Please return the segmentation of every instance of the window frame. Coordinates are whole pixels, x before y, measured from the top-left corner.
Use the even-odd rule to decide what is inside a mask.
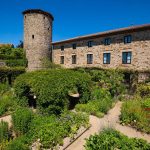
[[[60,64],[64,64],[64,56],[60,56]],[[62,60],[62,58],[63,58],[63,59]]]
[[[132,43],[132,35],[128,35],[124,36],[124,44],[127,44]]]
[[[105,38],[104,41],[104,45],[110,45],[111,43],[111,38]]]
[[[76,49],[77,48],[77,44],[75,43],[73,44],[72,45],[72,49]]]
[[[87,54],[87,64],[93,64],[93,58],[93,54]],[[89,55],[90,57],[88,57]],[[91,56],[92,56],[92,57],[91,57]]]
[[[110,64],[111,60],[111,53],[103,53],[103,64]],[[105,54],[106,56],[106,63],[105,60]],[[109,61],[108,59],[109,57]]]
[[[122,64],[131,64],[132,60],[132,51],[125,51],[127,52],[122,52]],[[124,54],[126,54],[125,57],[125,62],[124,59]],[[127,58],[130,56],[130,59]],[[130,54],[130,55],[129,56],[129,54]],[[128,63],[128,61],[129,61],[129,62]]]
[[[62,44],[61,49],[61,51],[64,51],[65,48]]]
[[[76,64],[77,62],[77,55],[73,54],[75,55],[72,55],[72,64]]]
[[[93,47],[93,41],[88,41],[88,48]]]

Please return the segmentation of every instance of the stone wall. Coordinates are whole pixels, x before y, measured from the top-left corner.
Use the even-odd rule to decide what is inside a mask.
[[[63,66],[67,68],[80,67],[90,67],[111,68],[123,68],[137,70],[149,70],[150,68],[150,30],[146,30],[144,31],[133,32],[122,34],[118,34],[106,37],[100,37],[95,39],[91,39],[78,41],[59,43],[53,44],[54,49],[53,50],[53,62],[57,64],[60,64],[60,56],[64,56],[64,64]],[[122,52],[127,52],[129,51],[133,52],[132,53],[132,57],[131,64],[122,64]],[[103,64],[103,53],[107,53],[108,52],[112,53],[111,54],[111,59],[110,64]],[[124,44],[124,36],[126,36],[127,35],[132,35],[132,42],[127,44]],[[87,64],[87,54],[93,54],[93,64]],[[103,42],[105,38],[111,38],[111,44],[107,46],[105,46]],[[74,53],[77,57],[77,64],[72,64],[72,55],[74,55]],[[89,41],[93,41],[94,43],[93,47],[88,48],[87,43]],[[73,44],[76,43],[78,48],[74,49],[72,48],[72,44]],[[65,47],[64,51],[61,51],[60,47],[62,46],[66,46]]]
[[[43,59],[50,58],[50,54],[52,43],[51,45],[52,39],[52,18],[47,15],[40,13],[36,13],[32,12],[34,13],[28,13],[24,14],[24,48],[26,52],[26,56],[28,60],[28,70],[31,71],[41,69],[43,68],[42,63]]]

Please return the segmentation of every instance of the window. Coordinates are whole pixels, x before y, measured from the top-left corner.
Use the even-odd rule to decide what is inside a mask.
[[[72,55],[72,64],[76,64],[76,55]]]
[[[61,51],[64,51],[64,46],[61,46]]]
[[[88,43],[88,47],[92,47],[93,45],[93,41],[89,41]]]
[[[111,43],[111,39],[110,38],[106,38],[104,41],[105,46],[106,45],[110,45]]]
[[[60,64],[64,64],[64,56],[60,56]]]
[[[74,49],[76,49],[76,44],[73,44],[72,47]]]
[[[34,35],[32,35],[32,39],[34,39]]]
[[[131,62],[132,52],[123,52],[122,55],[122,63],[125,64],[131,64]]]
[[[130,35],[128,35],[124,37],[124,44],[131,43],[132,41],[132,36]]]
[[[92,64],[93,62],[93,54],[87,54],[87,64]]]
[[[110,60],[111,54],[109,53],[104,53],[103,56],[103,64],[110,64]]]

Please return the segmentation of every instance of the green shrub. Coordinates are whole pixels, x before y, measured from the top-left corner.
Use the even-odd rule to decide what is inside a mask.
[[[121,123],[125,124],[129,124],[134,127],[144,132],[150,133],[150,127],[149,129],[150,120],[148,116],[148,113],[145,111],[143,106],[142,106],[144,102],[144,100],[132,100],[124,102],[122,106],[120,120],[121,118]]]
[[[146,150],[150,149],[150,144],[149,144],[145,141],[141,139],[129,138],[126,136],[115,130],[111,129],[105,129],[97,135],[97,134],[93,136],[90,136],[90,138],[86,140],[85,150],[114,150],[116,149],[125,150],[131,149],[132,150]]]
[[[98,117],[103,117],[106,112],[107,114],[107,112],[112,106],[113,101],[111,97],[111,95],[106,89],[102,88],[103,89],[97,88],[95,88],[92,93],[92,94],[91,98],[93,99],[86,104],[77,104],[75,108],[78,111],[86,112],[86,113],[97,116]]]
[[[10,86],[9,88],[8,84],[2,84],[1,82],[0,87],[0,97],[2,95],[9,90]]]
[[[28,105],[28,96],[30,95],[34,95],[38,98],[36,98],[37,106],[40,110],[42,113],[49,114],[60,114],[62,110],[63,110],[69,106],[69,91],[74,90],[72,89],[76,88],[80,94],[80,102],[82,103],[86,103],[90,98],[90,92],[91,86],[90,88],[91,82],[90,77],[86,74],[78,73],[80,72],[75,72],[70,70],[62,69],[59,70],[53,69],[45,71],[38,71],[24,74],[18,77],[16,81],[14,86],[16,95],[17,95],[18,99],[20,99],[20,103],[24,103],[24,104]]]
[[[9,142],[8,147],[7,145],[6,150],[29,150],[29,147],[24,138],[25,137],[19,137],[13,140],[14,141]]]
[[[137,89],[137,93],[140,97],[144,98],[145,97],[150,97],[150,85],[148,84],[138,84]]]
[[[15,98],[13,97],[12,92],[8,91],[7,93],[3,94],[0,98],[0,116],[6,114],[4,113],[8,113],[11,112],[15,110],[17,106],[17,103],[15,102]]]
[[[21,59],[10,59],[5,61],[7,66],[12,67],[19,67],[21,66],[26,67],[27,65],[27,60]]]
[[[13,127],[17,136],[23,135],[29,131],[31,122],[33,118],[33,116],[32,111],[26,108],[20,108],[16,110],[12,115],[12,119]]]
[[[12,67],[14,68],[6,67],[0,67],[0,82],[2,83],[6,83],[6,82],[10,84],[14,81],[16,77],[25,72],[25,67]]]
[[[5,141],[9,139],[9,134],[8,123],[6,122],[1,121],[0,124],[0,143],[3,143],[1,142]]]
[[[90,69],[92,70],[88,71],[91,76],[93,81],[98,82],[98,84],[101,88],[105,88],[108,89],[113,97],[116,96],[117,96],[125,92],[125,87],[123,81],[124,83],[124,76],[122,72],[118,70],[102,70]]]
[[[79,113],[67,112],[69,111],[62,113],[60,117],[50,116],[51,117],[36,116],[32,122],[30,132],[29,130],[28,137],[31,138],[33,142],[34,141],[38,139],[40,139],[40,141],[42,145],[43,148],[53,148],[58,144],[62,145],[63,143],[63,139],[68,136],[73,137],[73,136],[81,126],[88,127],[89,121],[88,116],[84,114]]]

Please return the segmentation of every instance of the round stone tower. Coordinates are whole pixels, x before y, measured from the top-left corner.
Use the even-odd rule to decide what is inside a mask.
[[[37,9],[33,9],[31,10],[27,10],[23,12],[24,18],[24,48],[26,52],[26,57],[28,61],[28,71],[30,71],[39,70],[44,68],[43,63],[44,59],[50,59],[52,54],[52,23],[54,19],[52,15],[51,14],[41,10]]]

